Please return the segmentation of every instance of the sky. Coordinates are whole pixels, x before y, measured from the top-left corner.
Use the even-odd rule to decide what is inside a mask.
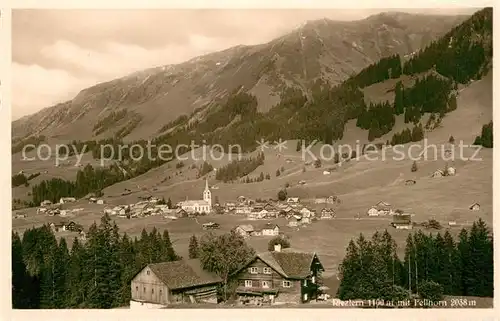
[[[307,20],[326,18],[337,20],[359,20],[376,13],[397,9],[358,9],[354,10],[312,9],[229,9],[209,10],[205,9],[119,10],[17,9],[12,11],[12,116],[13,120],[70,99],[83,89],[101,82],[112,80],[146,68],[183,62],[197,56],[242,44],[247,45],[264,43],[286,33]],[[397,11],[443,14],[469,14],[476,10],[455,8],[451,9],[416,9],[410,10],[398,9]]]

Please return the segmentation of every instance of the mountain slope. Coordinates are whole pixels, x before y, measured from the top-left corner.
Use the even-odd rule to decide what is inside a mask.
[[[383,13],[360,21],[342,22],[325,19],[309,22],[288,34],[265,44],[254,46],[239,46],[193,59],[178,65],[170,65],[146,70],[82,90],[75,98],[70,101],[47,108],[33,115],[25,117],[12,123],[13,138],[21,138],[30,135],[45,135],[50,141],[65,142],[75,139],[84,140],[111,137],[121,130],[127,132],[126,139],[151,138],[165,124],[183,114],[189,114],[196,109],[212,103],[241,88],[257,97],[259,111],[266,111],[280,101],[280,93],[287,87],[296,87],[308,92],[314,80],[322,78],[334,84],[339,83],[368,65],[387,55],[398,54],[403,56],[414,53],[442,35],[468,17],[460,16],[432,16],[401,13]],[[93,129],[98,121],[122,109],[127,109],[127,115],[118,122],[112,122],[103,131],[96,133]]]

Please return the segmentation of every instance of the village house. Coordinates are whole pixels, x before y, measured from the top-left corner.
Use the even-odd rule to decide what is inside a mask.
[[[443,170],[439,169],[437,170],[433,173],[431,177],[434,178],[443,177],[444,175],[444,174]]]
[[[235,210],[235,213],[241,215],[248,215],[252,212],[252,208],[249,206],[243,205],[241,206],[237,206]]]
[[[133,277],[131,284],[131,296],[130,309],[143,308],[161,308],[172,304],[193,303],[217,303],[217,289],[222,280],[218,276],[203,269],[201,263],[198,259],[191,259],[187,260],[183,260],[159,263],[149,264]]]
[[[397,214],[393,216],[393,220],[391,224],[394,228],[399,229],[412,229],[411,215],[409,214]]]
[[[40,207],[44,207],[47,206],[52,205],[52,202],[49,200],[45,200],[40,203]]]
[[[329,171],[325,170],[324,172],[323,170],[323,175],[329,175],[332,173]]]
[[[44,207],[41,207],[37,209],[37,214],[39,214],[46,213],[48,209]]]
[[[62,221],[60,222],[52,222],[50,225],[51,230],[55,233],[58,232],[66,231],[66,222],[62,222]]]
[[[27,216],[24,214],[16,214],[15,217],[17,219],[24,218]]]
[[[96,202],[97,204],[102,205],[104,204],[104,200],[100,199],[99,198]]]
[[[281,245],[277,244],[274,251],[257,254],[250,262],[235,273],[232,277],[237,280],[238,284],[236,291],[238,299],[241,303],[251,303],[259,305],[263,303],[304,303],[317,298],[319,290],[318,279],[324,269],[318,257],[315,253],[305,253],[295,252],[289,249],[281,250]]]
[[[236,203],[232,202],[226,202],[225,205],[226,210],[231,211],[231,210],[235,210],[236,208]]]
[[[89,199],[89,203],[96,203],[97,202],[97,198],[93,197],[90,197]]]
[[[301,200],[297,197],[291,197],[287,199],[287,203],[291,204],[295,204],[299,203],[299,200]]]
[[[333,209],[329,208],[324,208],[321,210],[321,214],[320,218],[323,219],[331,219],[335,217],[335,211]]]
[[[76,202],[76,198],[72,197],[61,197],[59,203],[62,204],[74,202]]]
[[[244,203],[246,201],[246,197],[244,196],[241,196],[237,197],[237,202],[240,203]]]
[[[456,169],[453,167],[447,167],[447,175],[450,176],[454,176],[456,173]]]
[[[257,209],[253,209],[247,216],[248,219],[264,219],[266,218],[268,213],[267,211],[263,209],[261,210]]]
[[[476,211],[478,211],[480,208],[480,204],[476,202],[477,203],[475,203],[470,206],[469,205],[469,210]]]
[[[278,236],[280,230],[278,225],[270,223],[267,223],[259,228],[261,236]]]
[[[235,232],[240,235],[246,238],[252,236],[254,232],[254,228],[252,225],[248,224],[246,225],[240,225],[235,228]]]
[[[369,216],[376,216],[389,215],[393,214],[393,212],[391,208],[391,204],[381,201],[376,204],[376,205],[371,207],[367,212],[368,217]]]
[[[288,219],[288,226],[291,227],[296,227],[300,224],[302,224],[302,216],[298,214],[297,214],[290,216]]]

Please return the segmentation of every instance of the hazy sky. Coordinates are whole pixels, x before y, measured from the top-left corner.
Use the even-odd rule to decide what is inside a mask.
[[[12,90],[12,117],[15,119],[72,98],[81,90],[94,84],[126,75],[135,71],[166,64],[179,63],[199,55],[241,44],[249,45],[266,42],[291,30],[296,26],[308,20],[327,18],[338,20],[357,20],[379,12],[396,9],[336,10],[306,10],[302,9],[288,10],[278,9],[272,10],[69,10],[12,10],[12,71],[13,75]],[[397,11],[449,14],[472,13],[472,9],[444,9],[410,10],[401,9]]]

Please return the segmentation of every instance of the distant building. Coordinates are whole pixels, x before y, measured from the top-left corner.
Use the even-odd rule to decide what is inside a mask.
[[[76,202],[76,198],[72,197],[61,197],[59,203],[62,204],[73,202]]]
[[[287,203],[293,203],[291,204],[299,203],[299,198],[297,197],[291,197],[287,199]]]
[[[416,184],[416,181],[414,180],[409,179],[411,180],[406,180],[405,183],[405,185],[412,185]]]
[[[456,169],[453,167],[448,167],[447,170],[447,175],[450,176],[454,176],[456,173]]]
[[[217,303],[217,289],[220,285],[222,281],[218,276],[203,269],[201,263],[198,259],[191,259],[187,260],[183,260],[159,263],[149,264],[133,277],[131,284],[131,296],[130,309],[151,308],[160,308],[165,307],[171,304],[196,303]]]
[[[468,208],[473,211],[478,211],[480,208],[480,204],[476,202],[476,203],[473,204]]]
[[[278,225],[270,223],[268,223],[260,227],[260,229],[261,235],[266,236],[278,236],[280,230]]]
[[[391,225],[397,229],[412,229],[411,215],[409,214],[397,214],[393,216],[393,220],[391,224]]]
[[[212,211],[212,201],[211,192],[208,185],[208,181],[206,180],[205,190],[203,192],[203,200],[192,200],[184,201],[179,203],[179,206],[188,213],[211,213]]]
[[[249,225],[240,225],[235,228],[235,232],[244,237],[251,237],[254,232],[254,228],[252,225],[248,224]]]
[[[433,173],[431,177],[433,178],[442,177],[444,176],[444,172],[441,170],[439,169],[437,170]]]
[[[42,207],[52,205],[52,202],[49,200],[45,200],[41,202],[40,206]]]
[[[321,214],[320,218],[323,219],[331,219],[335,217],[335,211],[332,209],[329,208],[325,208],[321,210]]]

